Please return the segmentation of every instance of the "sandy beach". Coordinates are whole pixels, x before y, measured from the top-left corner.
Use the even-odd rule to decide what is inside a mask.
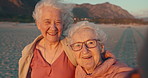
[[[0,77],[3,78],[17,78],[18,68],[18,61],[21,56],[21,52],[24,47],[28,44],[33,41],[33,39],[37,37],[40,33],[34,23],[27,23],[9,22],[0,22],[0,64]],[[137,63],[136,62],[136,58],[137,54],[140,50],[143,45],[146,35],[146,31],[148,31],[148,26],[144,25],[134,25],[136,26],[130,25],[118,25],[112,24],[108,25],[104,24],[98,24],[99,27],[104,30],[104,31],[107,35],[108,39],[105,44],[107,50],[109,50],[114,54],[115,54],[117,58],[121,61],[126,63],[127,64],[132,67],[136,67]]]

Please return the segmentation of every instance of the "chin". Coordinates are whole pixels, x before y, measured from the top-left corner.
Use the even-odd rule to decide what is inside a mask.
[[[58,39],[54,40],[49,40],[49,42],[58,42],[60,40]]]
[[[82,67],[86,69],[90,69],[95,67],[95,64],[93,63],[88,64],[90,63],[86,64],[82,64],[84,65]]]
[[[55,42],[59,41],[59,37],[53,37],[49,36],[48,35],[47,40],[51,42]]]

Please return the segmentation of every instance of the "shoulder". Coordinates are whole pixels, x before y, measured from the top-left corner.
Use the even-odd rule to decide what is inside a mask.
[[[119,62],[112,58],[109,59],[106,60],[106,62],[105,60],[103,64],[97,67],[93,73],[93,77],[97,77],[110,78],[126,78],[133,69],[134,68],[129,67],[123,63],[119,63]]]
[[[27,55],[28,55],[28,53],[32,52],[37,42],[43,38],[43,36],[39,35],[41,36],[39,36],[35,39],[34,40],[34,41],[26,46],[25,47],[22,51],[22,56]]]
[[[61,43],[64,45],[68,45],[68,38],[66,36],[65,38],[61,40]]]
[[[68,38],[66,36],[65,38],[61,40],[62,48],[63,46],[64,51],[68,57],[68,58],[74,66],[77,66],[77,63],[75,58],[74,57],[73,51],[71,49],[68,42]]]
[[[135,70],[131,67],[130,67],[124,63],[118,61],[111,67],[114,68],[115,68],[117,72],[120,72],[118,73],[123,72],[129,72],[133,70]]]
[[[30,44],[26,45],[24,49],[22,51],[22,56],[24,56],[28,54],[29,50],[32,46],[31,42]]]
[[[115,74],[111,76],[115,77],[113,78],[126,78],[129,74],[130,72],[134,70],[134,69],[121,62],[117,61],[116,62],[116,63],[111,66],[109,70],[110,71]]]

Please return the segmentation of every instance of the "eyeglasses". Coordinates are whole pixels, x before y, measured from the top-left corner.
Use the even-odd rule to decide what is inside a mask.
[[[70,47],[71,47],[73,51],[80,51],[82,48],[84,43],[86,47],[89,48],[93,48],[97,46],[97,41],[101,41],[98,39],[90,39],[84,42],[77,42],[70,45]]]

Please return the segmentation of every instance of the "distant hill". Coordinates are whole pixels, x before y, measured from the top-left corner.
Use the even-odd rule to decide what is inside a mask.
[[[31,16],[33,10],[35,5],[36,4],[38,0],[0,0],[0,16],[3,17],[7,17],[11,16],[9,17],[14,16],[25,16],[23,15],[27,16]]]
[[[84,4],[83,4],[78,5],[77,3],[73,10],[73,13],[75,17],[84,18],[88,17],[91,18],[112,18],[110,19],[119,18],[132,18],[133,20],[134,16],[132,15],[127,11],[116,5],[108,3],[107,1],[106,3],[98,4],[94,5],[86,3]],[[11,18],[22,18],[20,19],[28,18],[32,18],[31,15],[32,17],[32,12],[34,8],[35,4],[40,0],[0,0],[0,21],[1,19],[10,18],[9,20],[11,20]]]
[[[84,4],[79,5],[77,4],[74,9],[73,12],[75,17],[86,17],[101,18],[113,18],[111,19],[118,18],[134,18],[134,16],[132,15],[127,11],[116,5],[110,4],[109,2],[105,2],[107,3],[93,5],[91,4],[86,3]]]

